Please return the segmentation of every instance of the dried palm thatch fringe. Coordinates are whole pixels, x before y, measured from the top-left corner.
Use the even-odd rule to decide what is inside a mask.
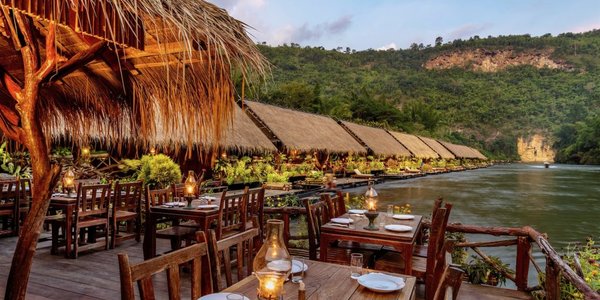
[[[341,123],[365,144],[368,148],[372,150],[374,154],[379,155],[393,156],[394,155],[404,157],[410,157],[411,153],[401,144],[397,141],[383,129],[361,125],[350,122],[342,121]]]
[[[263,79],[269,70],[269,65],[246,33],[246,25],[228,15],[225,10],[204,1],[194,0],[56,0],[50,1],[34,0],[15,2],[8,0],[0,0],[2,8],[16,9],[29,16],[43,42],[50,21],[58,21],[57,50],[64,60],[86,49],[94,42],[109,40],[110,49],[100,54],[90,63],[56,82],[51,80],[41,91],[40,116],[47,138],[61,139],[68,136],[74,143],[86,143],[101,136],[106,142],[114,144],[135,140],[138,146],[160,145],[178,148],[183,146],[191,152],[193,145],[218,145],[224,131],[232,122],[235,92],[232,77],[234,71],[242,77],[246,83]],[[0,46],[0,55],[14,56],[16,61],[0,63],[4,69],[18,79],[22,78],[22,63],[14,54],[14,48],[6,44]],[[6,37],[6,28],[0,28]]]
[[[419,136],[420,139],[438,154],[441,158],[446,159],[455,159],[455,156],[447,149],[440,143],[434,139],[426,137]]]
[[[422,141],[416,136],[398,132],[394,131],[388,131],[392,136],[406,147],[415,157],[420,158],[438,158],[438,154],[426,144]]]
[[[456,156],[456,158],[478,159],[487,159],[477,151],[477,153],[471,148],[467,146],[454,144],[449,142],[439,141],[440,143]]]

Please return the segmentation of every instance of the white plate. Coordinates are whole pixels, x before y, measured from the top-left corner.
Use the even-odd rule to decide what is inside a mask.
[[[394,218],[392,219],[403,220],[412,220],[416,217],[414,215],[402,214],[396,214],[392,216]]]
[[[358,283],[366,288],[376,292],[385,293],[401,290],[405,285],[404,279],[402,278],[380,273],[370,273],[361,276],[357,279]]]
[[[203,296],[197,300],[224,300],[228,299],[226,297],[232,293],[213,293],[215,294],[211,294]],[[250,299],[244,296],[244,300],[250,300]]]
[[[214,209],[219,207],[218,205],[212,204],[208,204],[204,205],[199,205],[198,208],[201,209]]]
[[[292,260],[292,270],[291,272],[295,274],[296,273],[298,273],[302,271],[301,269],[301,265],[303,265],[303,270],[305,273],[308,269],[308,265],[297,260]]]
[[[414,229],[410,226],[395,224],[389,224],[384,226],[384,228],[387,230],[398,232],[406,232],[411,231]]]
[[[167,202],[169,203],[164,203],[164,205],[170,207],[181,206],[185,206],[188,204],[185,202]]]
[[[202,199],[212,201],[216,201],[217,199],[216,197],[212,196],[201,196],[200,199]]]
[[[330,221],[334,223],[343,224],[348,224],[353,223],[353,220],[349,218],[332,218]]]
[[[272,261],[267,264],[267,267],[269,270],[281,272],[289,271],[291,269],[290,262],[289,260],[274,260],[276,261]]]
[[[363,214],[367,211],[366,210],[356,209],[350,209],[348,212],[348,213],[353,214]]]

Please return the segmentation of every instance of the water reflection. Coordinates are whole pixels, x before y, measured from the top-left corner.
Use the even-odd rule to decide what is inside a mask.
[[[553,246],[559,251],[572,242],[580,242],[590,235],[600,241],[600,167],[587,166],[555,165],[547,169],[540,165],[514,164],[496,166],[485,169],[431,176],[408,180],[385,183],[376,186],[379,196],[379,206],[382,210],[389,204],[412,204],[414,214],[430,215],[433,202],[439,196],[454,204],[449,222],[459,222],[465,224],[488,226],[520,227],[529,225],[541,232],[547,233]],[[499,256],[505,260],[514,257],[514,248],[498,248],[486,253]],[[351,193],[364,193],[365,187],[350,190]],[[472,236],[470,240],[480,240],[480,237]]]

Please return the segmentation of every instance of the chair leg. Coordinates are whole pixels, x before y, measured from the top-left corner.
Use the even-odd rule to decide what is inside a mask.
[[[108,250],[109,248],[109,229],[110,227],[108,222],[107,221],[105,228],[105,250]]]
[[[114,249],[116,246],[116,240],[118,233],[118,223],[115,218],[113,218],[112,227],[112,232],[111,236],[112,236],[111,240],[111,244],[110,248]]]
[[[142,226],[140,217],[139,219],[139,214],[138,212],[138,216],[135,221],[135,238],[136,242],[140,242],[141,240],[141,228]]]
[[[54,222],[51,223],[51,227],[52,233],[51,232],[52,237],[51,252],[52,255],[56,255],[58,252],[59,233],[59,229],[60,225]]]

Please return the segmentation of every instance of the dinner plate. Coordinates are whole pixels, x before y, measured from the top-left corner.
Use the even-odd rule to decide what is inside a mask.
[[[416,217],[414,215],[402,214],[396,214],[392,216],[394,218],[392,219],[403,220],[412,220]]]
[[[216,197],[212,196],[201,196],[200,199],[202,199],[210,201],[216,201],[217,199]]]
[[[353,220],[349,218],[332,218],[330,221],[334,223],[343,224],[348,224],[353,223]]]
[[[364,287],[368,289],[376,292],[385,293],[389,293],[395,291],[401,290],[405,285],[404,279],[399,277],[389,275],[381,273],[370,273],[361,276],[357,279],[358,283]]]
[[[384,228],[387,230],[398,232],[406,232],[411,231],[414,229],[410,226],[395,224],[389,224],[384,226]]]
[[[185,206],[188,204],[185,202],[166,202],[168,203],[164,203],[164,205],[170,207],[181,206]]]
[[[218,205],[212,204],[207,204],[203,205],[199,205],[198,208],[201,209],[214,209],[219,207]]]
[[[267,267],[269,270],[281,272],[288,271],[290,270],[290,261],[288,260],[274,260],[276,261],[272,261],[267,264]]]
[[[223,292],[224,293],[216,293],[203,296],[197,300],[226,300],[228,295],[232,294],[231,293],[227,293]],[[249,298],[244,296],[243,300],[250,300]]]
[[[298,273],[302,271],[306,272],[308,269],[308,265],[297,260],[292,260],[292,273]],[[301,269],[301,265],[304,265],[302,266],[303,270]]]
[[[363,214],[367,211],[366,210],[358,209],[350,209],[348,212],[348,213],[353,214]]]

